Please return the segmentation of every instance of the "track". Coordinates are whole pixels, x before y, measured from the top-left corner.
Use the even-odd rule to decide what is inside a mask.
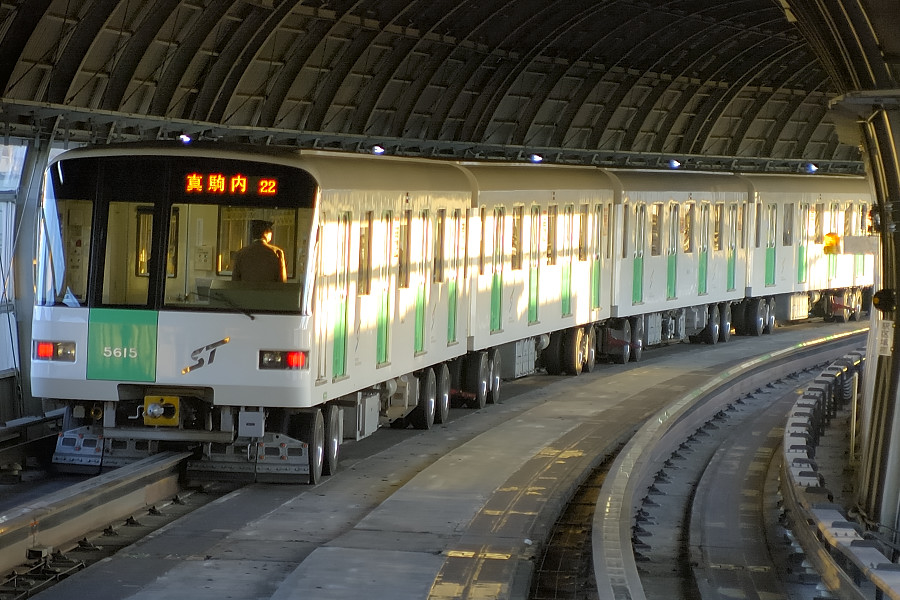
[[[719,599],[724,597],[813,598],[820,578],[803,564],[803,557],[790,542],[792,535],[779,525],[785,521],[779,497],[780,448],[786,417],[804,386],[817,376],[825,364],[814,364],[815,356],[800,371],[729,400],[719,399],[721,409],[679,441],[665,443],[677,449],[660,459],[647,491],[630,520],[630,540],[623,552],[633,551],[642,590],[626,592],[623,585],[604,597],[673,600]],[[598,597],[591,546],[598,494],[615,457],[610,457],[583,485],[550,535],[548,546],[537,562],[530,600],[594,600]]]
[[[820,336],[801,327],[755,340],[739,339],[722,347],[679,345],[660,352],[650,351],[641,364],[603,366],[581,377],[532,377],[505,386],[504,403],[481,410],[453,409],[451,422],[424,433],[386,429],[344,449],[341,472],[317,486],[259,484],[243,487],[193,512],[40,595],[39,600],[95,596],[102,589],[102,600],[180,598],[189,586],[195,600],[254,597],[287,600],[298,597],[322,599],[420,598],[484,598],[485,589],[496,590],[495,598],[524,597],[549,531],[578,485],[643,421],[673,400],[673,390],[688,390],[758,349],[783,347],[785,340]],[[136,520],[148,522],[150,516],[142,512]]]

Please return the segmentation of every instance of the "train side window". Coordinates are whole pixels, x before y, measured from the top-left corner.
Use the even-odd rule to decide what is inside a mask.
[[[524,210],[524,206],[514,206],[513,211],[512,236],[512,246],[511,267],[514,271],[522,268],[523,260],[523,230]]]
[[[561,250],[563,258],[567,261],[572,258],[575,230],[575,208],[573,204],[564,206],[563,237]]]
[[[661,243],[663,223],[662,212],[662,203],[653,203],[650,208],[650,252],[651,256],[657,256],[661,254]]]
[[[777,226],[777,204],[770,204],[767,206],[766,217],[767,224],[766,247],[769,248],[774,248],[776,244]]]
[[[367,211],[359,226],[359,253],[358,270],[357,295],[369,295],[371,292],[372,270],[372,237],[374,217],[373,211]]]
[[[601,235],[606,241],[605,245],[606,251],[606,258],[612,258],[612,237],[610,233],[611,206],[607,204],[600,207],[602,218]]]
[[[645,203],[640,203],[635,206],[635,241],[634,256],[637,258],[643,258],[645,249],[647,220],[646,215],[647,211]]]
[[[440,283],[444,281],[445,252],[446,220],[446,209],[438,209],[436,214],[434,239],[433,262],[433,283]]]
[[[461,211],[458,209],[454,209],[451,214],[448,231],[448,247],[450,251],[449,259],[450,263],[449,267],[452,271],[452,276],[456,277],[458,274],[460,259],[460,251],[461,247],[460,242],[462,238],[462,228]]]
[[[601,204],[595,205],[591,223],[591,231],[590,252],[593,259],[598,260],[602,257],[603,241],[604,230],[603,226],[604,206]]]
[[[479,215],[481,227],[481,233],[479,243],[479,274],[484,276],[486,269],[487,251],[486,247],[487,231],[487,221],[486,208],[482,206],[479,210]]]
[[[580,208],[578,231],[578,236],[577,257],[579,261],[586,261],[588,258],[588,229],[590,221],[589,218],[589,206],[586,204],[582,204]]]
[[[530,215],[530,251],[529,256],[530,268],[535,269],[538,267],[540,258],[541,227],[541,211],[540,206],[535,205],[531,207]]]
[[[728,208],[728,223],[727,225],[729,234],[727,243],[730,250],[734,250],[736,247],[738,232],[738,228],[739,208],[737,204],[730,204]]]
[[[668,207],[668,235],[666,251],[666,256],[671,256],[677,254],[678,247],[680,242],[680,206],[675,202],[671,202]]]
[[[758,248],[762,247],[762,225],[763,219],[762,208],[762,204],[758,201],[754,203],[755,230],[755,236],[754,247]]]
[[[855,227],[854,210],[852,205],[848,205],[844,213],[844,224],[843,235],[846,236],[851,235],[855,235],[858,233]]]
[[[814,243],[819,244],[824,244],[824,204],[820,203],[816,203],[814,211]]]
[[[794,224],[794,207],[793,203],[786,203],[784,209],[782,238],[783,246],[793,246]]]
[[[505,217],[505,210],[501,207],[497,207],[493,209],[494,233],[492,257],[492,269],[493,273],[498,273],[502,272],[504,253],[504,239]]]
[[[798,233],[798,244],[805,247],[810,237],[810,208],[809,204],[803,203],[799,205],[798,226],[797,235]]]
[[[400,223],[398,243],[398,286],[401,288],[408,288],[410,284],[410,253],[412,214],[412,210],[406,210],[403,213]]]
[[[631,214],[632,208],[625,203],[622,208],[623,212],[623,222],[622,245],[622,258],[627,260],[628,256],[629,248],[628,244],[631,239],[633,234],[632,227],[633,218]]]
[[[683,252],[687,254],[694,252],[694,223],[695,203],[687,203],[681,219],[680,227]]]
[[[724,203],[715,203],[713,210],[713,246],[714,250],[719,251],[723,250],[724,246],[724,242],[723,238],[724,234]]]
[[[710,230],[709,226],[710,222],[710,206],[708,202],[702,202],[700,209],[699,236],[699,250],[701,253],[709,251],[709,236]]]
[[[558,209],[557,205],[552,205],[548,208],[547,219],[547,242],[546,263],[549,265],[555,265],[557,261],[557,238],[558,216]]]
[[[741,249],[745,248],[747,244],[747,237],[746,224],[749,220],[748,213],[750,209],[749,203],[742,203],[742,205],[738,211],[737,216],[737,233],[739,240],[739,244]]]

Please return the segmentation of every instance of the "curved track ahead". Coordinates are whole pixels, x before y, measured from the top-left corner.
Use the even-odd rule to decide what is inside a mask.
[[[256,485],[245,487],[199,510],[38,596],[42,599],[89,597],[98,600],[183,598],[188,589],[193,600],[229,598],[320,599],[522,598],[527,595],[533,562],[556,518],[582,480],[647,418],[681,394],[753,354],[762,353],[838,330],[847,331],[856,327],[817,324],[784,328],[761,338],[738,338],[719,346],[685,345],[644,353],[644,362],[623,367],[610,365],[576,378],[534,377],[507,385],[503,393],[508,402],[478,411],[455,411],[458,418],[429,432],[382,430],[370,439],[345,447],[341,472],[317,486]]]

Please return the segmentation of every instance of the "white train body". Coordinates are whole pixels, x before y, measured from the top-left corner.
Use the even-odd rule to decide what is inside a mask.
[[[814,309],[827,318],[855,318],[875,272],[871,254],[825,254],[827,233],[862,238],[871,198],[863,178],[713,175],[605,170],[586,167],[462,163],[277,149],[125,145],[72,151],[61,156],[47,169],[37,257],[37,300],[33,320],[32,392],[59,401],[70,407],[72,431],[61,437],[55,461],[65,468],[113,467],[171,445],[196,447],[195,472],[289,481],[335,471],[342,438],[359,439],[386,423],[427,427],[446,418],[451,396],[475,406],[499,399],[499,381],[544,369],[552,373],[589,371],[600,354],[621,361],[638,359],[644,346],[679,340],[725,341],[732,330],[758,335],[774,326],[774,318],[805,318]],[[231,281],[231,261],[253,219],[274,221],[275,243],[285,251],[289,281],[254,284]]]

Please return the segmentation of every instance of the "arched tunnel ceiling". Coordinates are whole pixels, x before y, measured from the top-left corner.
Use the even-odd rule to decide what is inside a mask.
[[[828,73],[776,0],[490,0],[3,0],[0,6],[0,134],[74,141],[113,141],[174,136],[184,132],[213,138],[361,150],[379,142],[395,153],[464,157],[512,157],[538,151],[553,161],[656,166],[672,156],[693,167],[796,170],[808,160],[837,172],[858,171],[862,166],[855,127],[841,125],[827,105],[837,91]]]

